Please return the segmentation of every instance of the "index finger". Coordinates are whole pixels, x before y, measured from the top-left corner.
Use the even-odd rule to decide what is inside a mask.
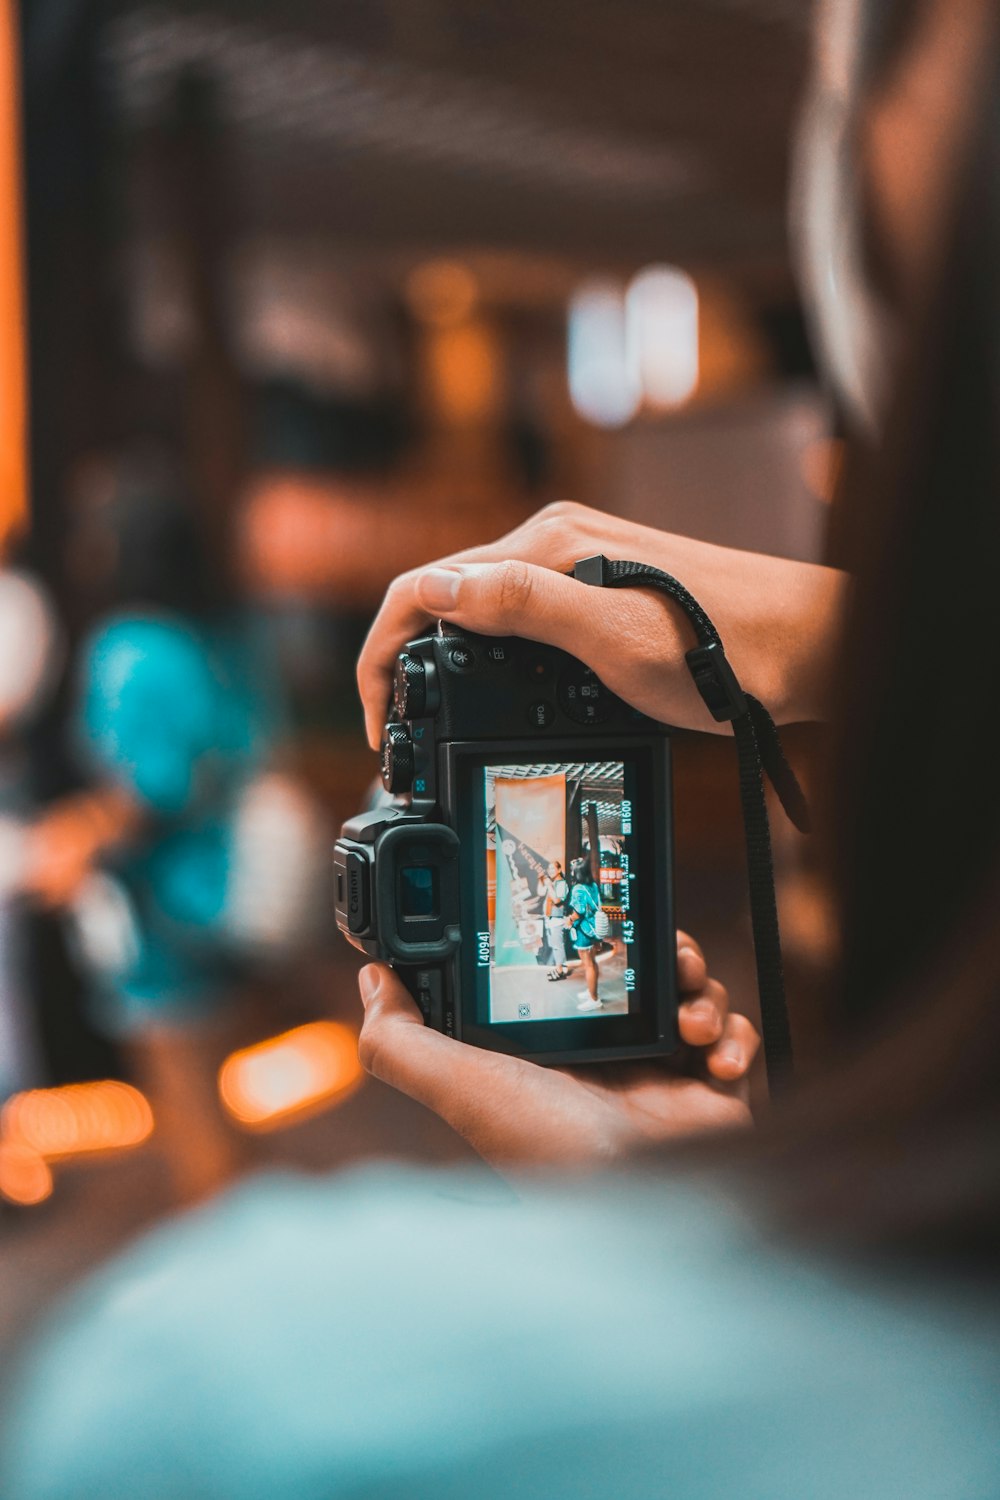
[[[379,749],[391,687],[393,669],[398,652],[407,641],[427,628],[435,618],[417,601],[416,582],[431,569],[457,563],[498,562],[508,559],[525,562],[539,562],[556,571],[567,571],[580,553],[579,526],[570,525],[566,515],[574,507],[555,505],[494,542],[458,552],[400,575],[390,586],[369,631],[357,663],[357,681],[365,715],[367,738],[372,749]]]

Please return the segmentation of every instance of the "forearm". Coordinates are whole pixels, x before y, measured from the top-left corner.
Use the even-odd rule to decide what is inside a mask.
[[[743,686],[763,702],[779,724],[823,720],[829,716],[829,698],[847,588],[847,575],[830,567],[732,549],[637,525],[634,536],[620,535],[619,544],[634,542],[635,560],[649,562],[673,574],[692,592],[720,630],[728,656]]]
[[[778,724],[827,720],[830,714],[831,691],[840,639],[848,576],[833,568],[747,554],[741,574],[742,589],[731,584],[727,609],[730,619],[726,648],[743,685],[765,704]]]
[[[143,820],[142,811],[135,799],[125,788],[117,785],[107,785],[80,795],[68,808],[78,816],[81,829],[85,829],[91,841],[95,857],[128,840],[139,828]]]
[[[92,867],[112,848],[128,841],[141,826],[143,812],[125,788],[106,786],[76,795],[47,810],[29,832],[22,882],[24,891],[49,905],[58,906],[72,898]]]

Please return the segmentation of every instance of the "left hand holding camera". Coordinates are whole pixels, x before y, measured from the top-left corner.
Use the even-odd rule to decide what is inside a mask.
[[[657,1143],[751,1123],[746,1078],[760,1041],[749,1019],[729,1011],[727,991],[709,976],[701,950],[691,938],[678,932],[679,1031],[687,1053],[688,1071],[677,1071],[676,1060],[600,1064],[569,1070],[542,1067],[515,1057],[471,1047],[424,1026],[418,1008],[393,970],[382,964],[366,966],[359,979],[366,1015],[358,1047],[367,1071],[438,1113],[492,1165],[510,1170],[537,1168],[600,1168]]]
[[[728,726],[715,723],[692,684],[683,654],[695,642],[688,623],[672,604],[642,588],[610,594],[565,576],[577,560],[601,551],[611,558],[635,557],[674,574],[702,603],[720,631],[738,680],[767,706],[778,724],[824,717],[827,684],[839,635],[845,580],[836,570],[727,548],[664,532],[569,502],[557,502],[499,540],[400,575],[390,587],[359,658],[358,677],[370,744],[379,748],[396,657],[403,644],[440,617],[465,630],[491,636],[517,636],[559,647],[591,667],[610,690],[659,722],[711,732],[727,732]]]

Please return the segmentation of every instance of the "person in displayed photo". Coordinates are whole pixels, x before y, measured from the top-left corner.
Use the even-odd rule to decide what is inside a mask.
[[[598,995],[598,972],[596,960],[597,936],[595,919],[600,907],[600,895],[598,887],[593,880],[589,858],[583,857],[574,861],[571,867],[572,887],[569,898],[569,918],[571,935],[581,959],[587,988],[580,992],[580,1000],[577,1009],[581,1011],[595,1011],[602,1008],[603,1002]]]
[[[568,955],[566,943],[566,921],[569,893],[569,886],[560,861],[551,861],[539,883],[539,896],[544,898],[544,917],[546,941],[551,955],[551,962],[547,976],[549,982],[555,982],[569,977],[570,971],[567,961]]]

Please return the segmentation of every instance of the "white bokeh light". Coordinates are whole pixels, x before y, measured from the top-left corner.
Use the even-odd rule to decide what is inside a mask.
[[[593,425],[610,428],[623,426],[635,413],[641,400],[641,391],[635,380],[627,348],[625,295],[618,283],[610,280],[591,280],[578,287],[570,302],[568,328],[568,375],[571,400],[578,414]]]
[[[650,406],[663,409],[679,406],[691,397],[697,386],[699,374],[699,337],[698,292],[693,279],[683,271],[666,265],[653,265],[638,273],[631,282],[625,296],[625,347],[630,381]]]

